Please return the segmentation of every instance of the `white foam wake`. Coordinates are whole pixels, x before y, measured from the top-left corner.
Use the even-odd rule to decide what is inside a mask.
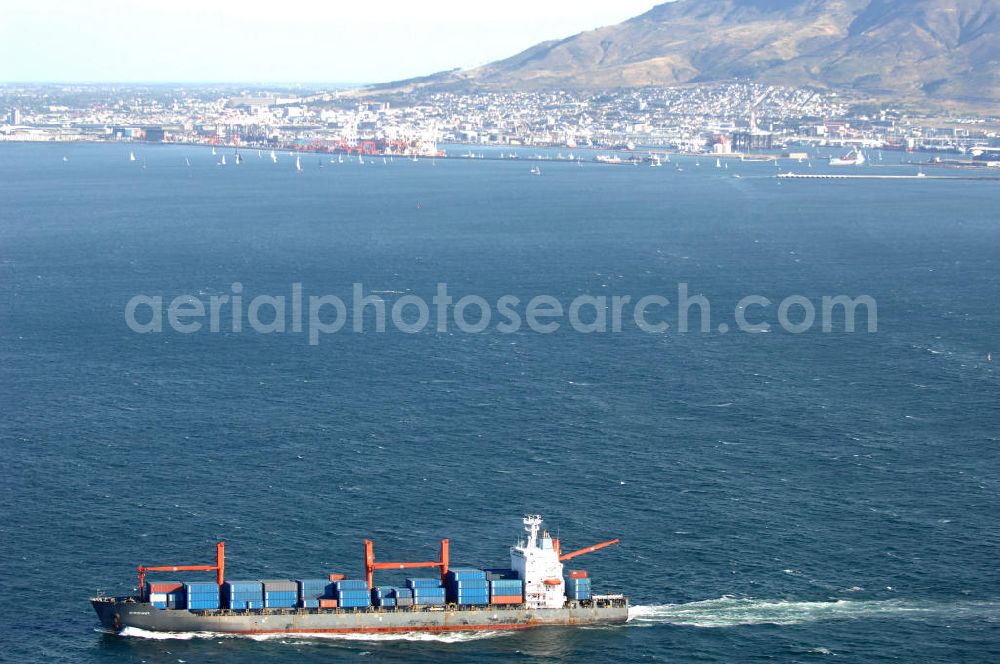
[[[820,621],[882,618],[889,619],[912,619],[916,620],[934,618],[1000,620],[1000,602],[964,602],[942,603],[901,600],[843,600],[820,602],[769,600],[723,597],[716,599],[680,604],[640,605],[629,608],[629,623],[636,625],[666,624],[703,627],[725,627],[762,624],[791,625]]]
[[[259,641],[286,641],[293,644],[301,644],[316,640],[338,640],[372,642],[389,641],[404,641],[450,643],[458,643],[509,636],[510,632],[489,630],[479,631],[436,633],[415,632],[403,633],[313,633],[237,634],[205,631],[195,632],[160,632],[131,627],[125,627],[119,634],[125,637],[155,640],[176,640],[241,638]]]

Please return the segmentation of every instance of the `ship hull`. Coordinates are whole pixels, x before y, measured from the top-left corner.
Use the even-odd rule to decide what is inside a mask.
[[[542,626],[564,626],[626,623],[629,609],[626,601],[610,602],[602,605],[570,606],[559,609],[528,609],[521,607],[472,607],[431,609],[427,607],[345,610],[302,609],[247,611],[196,611],[154,608],[151,604],[127,599],[96,598],[92,603],[104,627],[117,633],[129,627],[158,632],[204,632],[242,634],[321,633],[387,633],[525,629]]]

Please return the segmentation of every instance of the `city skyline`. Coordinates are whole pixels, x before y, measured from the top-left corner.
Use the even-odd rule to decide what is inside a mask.
[[[183,0],[166,5],[138,6],[118,0],[98,0],[85,6],[61,0],[9,7],[0,26],[0,82],[189,83],[325,83],[358,84],[397,80],[457,68],[469,68],[509,56],[540,41],[560,38],[629,18],[653,7],[655,0],[626,0],[616,3],[580,2],[567,11],[565,4],[552,1],[511,0],[500,8],[471,5],[454,0],[436,0],[418,5],[384,0],[362,5],[319,5],[302,12],[276,12],[271,2],[220,0],[207,4]]]

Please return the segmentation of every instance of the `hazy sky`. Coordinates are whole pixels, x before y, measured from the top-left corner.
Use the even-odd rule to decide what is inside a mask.
[[[383,0],[307,2],[281,2],[254,0],[28,0],[0,4],[0,81],[165,81],[376,82],[421,75],[456,67],[470,67],[514,54],[542,40],[562,37],[620,21],[650,9],[658,0],[507,0],[484,2],[473,0]]]

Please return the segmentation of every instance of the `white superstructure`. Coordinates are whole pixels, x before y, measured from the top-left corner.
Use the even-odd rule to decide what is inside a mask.
[[[511,567],[524,582],[525,600],[528,608],[546,608],[555,609],[562,608],[565,603],[565,586],[563,578],[563,565],[559,559],[559,553],[553,539],[546,530],[540,531],[542,519],[539,515],[529,515],[524,517],[523,522],[527,536],[510,549]]]

